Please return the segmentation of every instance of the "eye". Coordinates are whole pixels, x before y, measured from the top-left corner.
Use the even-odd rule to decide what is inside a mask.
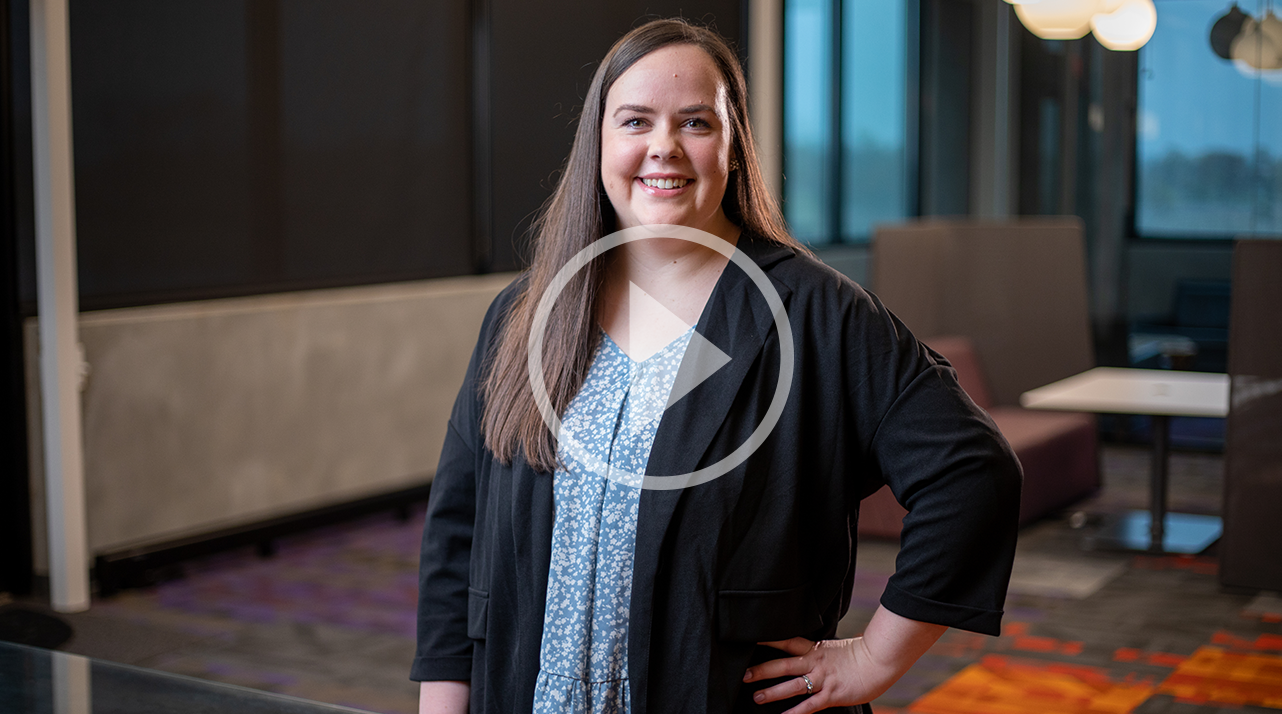
[[[711,127],[711,124],[703,118],[693,117],[687,121],[685,125],[692,128],[701,129],[706,129]]]
[[[627,128],[643,128],[646,124],[645,120],[640,117],[633,117],[625,120],[622,125]]]

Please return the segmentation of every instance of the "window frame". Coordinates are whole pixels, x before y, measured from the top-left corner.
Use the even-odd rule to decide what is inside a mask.
[[[818,249],[871,245],[875,225],[870,225],[867,233],[859,236],[848,236],[843,229],[844,208],[843,191],[844,147],[842,141],[843,95],[842,88],[846,54],[843,42],[845,0],[826,0],[830,20],[829,41],[833,50],[827,60],[831,68],[828,85],[827,145],[835,148],[824,155],[823,167],[826,189],[821,214],[827,229],[827,240],[821,241],[797,237],[811,247]],[[903,220],[921,216],[921,72],[922,0],[903,0],[904,64],[903,187],[904,193]],[[789,151],[787,109],[788,96],[787,85],[788,0],[781,2],[782,18],[781,126],[782,162],[781,196],[784,201],[783,209],[787,219],[787,172]]]

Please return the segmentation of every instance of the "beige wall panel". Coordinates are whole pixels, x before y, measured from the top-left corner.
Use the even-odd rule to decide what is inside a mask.
[[[496,275],[82,313],[80,330],[90,371],[83,397],[89,542],[94,553],[247,522],[414,485],[426,481],[436,466],[447,420],[488,305],[513,276]]]
[[[1094,367],[1094,350],[1089,315],[1082,223],[1078,218],[1047,217],[1002,221],[935,219],[877,228],[873,250],[874,290],[919,338],[963,334],[974,341],[996,405],[1016,405],[1020,393]]]
[[[922,221],[904,224],[877,226],[871,248],[870,288],[919,339],[939,335],[944,329],[943,317],[944,285],[949,274],[947,263],[951,254],[952,234],[946,223],[935,221]]]
[[[1095,367],[1089,311],[1082,224],[1077,218],[1024,219],[1017,222],[957,224],[952,261],[952,284],[945,301],[945,322],[953,333],[969,335],[975,338],[996,404],[1016,405],[1020,393]]]

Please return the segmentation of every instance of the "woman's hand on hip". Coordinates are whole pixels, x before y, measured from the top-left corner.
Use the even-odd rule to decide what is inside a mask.
[[[852,639],[813,641],[799,637],[781,641],[760,643],[786,652],[793,656],[773,660],[751,667],[745,673],[744,682],[781,678],[789,679],[755,693],[754,700],[760,704],[809,694],[805,700],[785,714],[806,714],[831,707],[856,705],[871,701],[889,689],[944,632],[947,627],[906,619],[880,606],[863,636]]]
[[[789,710],[787,714],[804,714],[836,706],[861,704],[876,698],[898,679],[898,674],[874,662],[862,637],[842,640],[826,640],[815,642],[799,637],[783,641],[759,643],[790,653],[794,656],[769,661],[749,668],[745,674],[744,682],[790,677],[785,681],[755,693],[755,702],[762,704],[808,694],[807,679],[810,684],[810,695],[804,702]]]

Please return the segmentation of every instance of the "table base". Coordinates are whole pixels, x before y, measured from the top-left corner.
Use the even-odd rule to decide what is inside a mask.
[[[1082,548],[1090,550],[1119,550],[1153,552],[1150,546],[1150,525],[1152,518],[1149,511],[1128,511],[1122,515],[1107,518],[1094,532],[1087,535],[1082,539]],[[1223,528],[1221,517],[1178,513],[1166,513],[1163,521],[1164,529],[1161,553],[1194,554],[1202,552],[1220,538]]]

